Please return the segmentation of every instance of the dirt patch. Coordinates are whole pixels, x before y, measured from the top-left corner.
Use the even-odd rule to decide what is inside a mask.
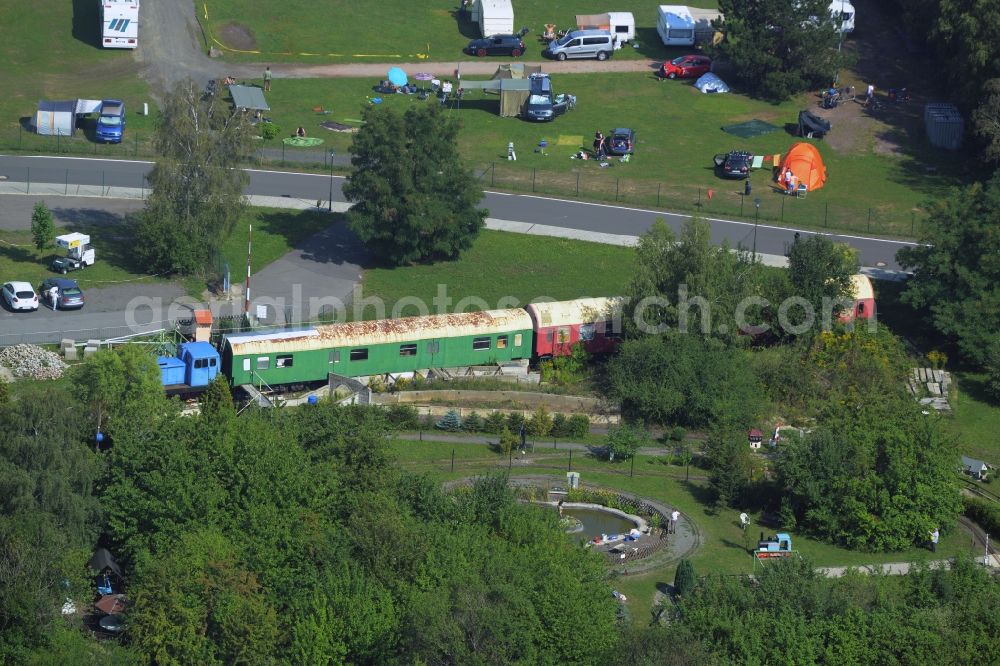
[[[257,49],[257,43],[254,34],[248,27],[238,23],[228,23],[221,27],[219,31],[218,38],[224,45],[231,49],[243,51],[252,51]]]

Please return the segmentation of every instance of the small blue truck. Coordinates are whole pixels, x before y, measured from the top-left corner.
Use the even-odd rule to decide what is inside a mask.
[[[126,113],[124,101],[119,100],[102,100],[99,116],[97,121],[96,136],[98,142],[121,143],[126,123]]]

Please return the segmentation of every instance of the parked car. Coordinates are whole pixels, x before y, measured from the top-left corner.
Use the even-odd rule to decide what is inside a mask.
[[[615,48],[615,37],[608,31],[591,29],[572,31],[557,40],[550,42],[548,47],[542,52],[544,56],[562,61],[568,58],[594,58],[603,61],[612,56]]]
[[[659,76],[662,78],[674,79],[679,78],[696,78],[706,73],[711,71],[712,61],[708,56],[698,55],[685,55],[663,63],[659,70]]]
[[[39,303],[38,295],[35,292],[31,284],[24,282],[7,282],[3,286],[0,292],[4,301],[11,310],[34,311],[38,309]]]
[[[524,119],[538,121],[549,121],[569,110],[571,95],[553,95],[551,81],[547,74],[532,74],[530,80],[530,94],[524,112]]]
[[[122,141],[127,118],[124,101],[119,100],[103,100],[97,122],[95,137],[98,142],[118,143]]]
[[[75,280],[64,278],[47,278],[40,286],[39,291],[41,298],[53,307],[50,294],[53,287],[57,288],[57,305],[52,309],[65,310],[83,308],[85,302],[84,295]]]
[[[629,128],[615,128],[606,139],[606,152],[610,155],[620,155],[633,154],[634,150],[636,134],[635,131]]]
[[[735,150],[725,154],[716,155],[714,159],[715,164],[722,176],[729,178],[742,179],[749,177],[754,155],[746,151],[737,151]]]
[[[471,40],[465,49],[465,53],[481,57],[489,55],[502,55],[514,57],[520,57],[525,51],[525,45],[520,35],[495,35],[484,38]]]

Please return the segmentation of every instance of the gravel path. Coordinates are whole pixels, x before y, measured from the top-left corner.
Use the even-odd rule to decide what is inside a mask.
[[[138,57],[143,66],[142,75],[157,90],[164,90],[189,77],[199,85],[211,79],[231,75],[238,79],[251,80],[262,78],[265,63],[229,63],[207,57],[201,30],[195,15],[196,7],[189,1],[160,1],[143,4],[144,24],[156,26],[156,30],[144,31]],[[289,78],[384,77],[389,67],[398,66],[409,72],[428,72],[441,77],[453,77],[459,65],[463,75],[492,75],[505,59],[492,58],[450,62],[374,63],[369,62],[319,65],[305,64],[270,64],[275,79]],[[547,73],[627,72],[646,71],[653,73],[660,61],[640,60],[612,60],[602,62],[594,60],[559,61],[523,61],[524,65],[542,65]]]

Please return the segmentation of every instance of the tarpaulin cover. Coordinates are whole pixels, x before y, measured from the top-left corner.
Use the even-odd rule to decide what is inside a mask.
[[[695,83],[695,87],[703,93],[726,93],[730,91],[729,87],[723,80],[713,73],[709,72],[698,78]]]
[[[788,169],[797,177],[799,182],[805,185],[807,190],[811,192],[822,187],[825,183],[827,175],[824,163],[816,147],[811,144],[799,142],[793,145],[783,159],[778,172],[778,177]]]
[[[749,138],[766,134],[780,129],[779,127],[758,119],[755,119],[741,123],[721,127],[721,129],[726,132],[744,138]]]
[[[830,121],[814,114],[808,110],[804,110],[799,112],[799,136],[805,136],[809,135],[818,138],[830,131],[832,125]]]
[[[271,109],[266,102],[262,89],[254,86],[231,85],[229,88],[235,107],[241,109],[268,111]]]
[[[122,577],[123,575],[120,568],[109,551],[104,548],[97,548],[87,565],[93,570],[99,573],[109,568],[116,576]]]

